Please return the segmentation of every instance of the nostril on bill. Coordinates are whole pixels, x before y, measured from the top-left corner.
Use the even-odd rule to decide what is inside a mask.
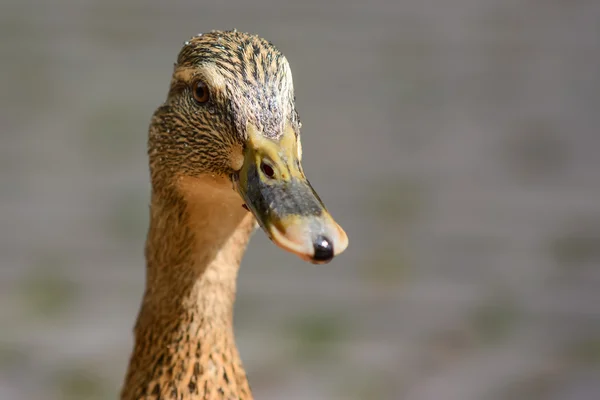
[[[328,239],[323,236],[318,236],[313,243],[314,247],[314,253],[313,260],[319,262],[330,262],[334,255],[333,243]]]

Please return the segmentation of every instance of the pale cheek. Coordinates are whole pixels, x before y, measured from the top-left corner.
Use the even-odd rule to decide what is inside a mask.
[[[298,138],[297,143],[297,156],[299,161],[301,161],[302,157],[302,145],[300,140]]]
[[[239,171],[242,167],[244,162],[244,158],[242,146],[236,146],[231,149],[230,157],[231,167],[234,171]]]

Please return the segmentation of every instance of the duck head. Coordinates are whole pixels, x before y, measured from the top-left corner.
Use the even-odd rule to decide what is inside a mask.
[[[218,196],[221,203],[245,208],[252,213],[263,230],[276,245],[312,263],[326,263],[345,250],[349,241],[344,231],[333,219],[305,176],[301,164],[300,120],[296,111],[292,75],[287,60],[272,44],[256,36],[234,31],[215,32],[196,36],[184,44],[175,65],[167,100],[154,114],[149,140],[150,165],[154,191],[166,186],[176,186],[180,179],[204,181],[211,180],[209,196]]]

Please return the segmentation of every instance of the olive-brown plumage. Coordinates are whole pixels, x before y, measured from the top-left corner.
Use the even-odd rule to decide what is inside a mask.
[[[184,45],[178,56],[166,101],[154,113],[149,130],[148,149],[152,188],[150,222],[145,251],[147,264],[145,292],[135,327],[135,342],[121,395],[122,400],[145,399],[253,399],[233,336],[233,309],[238,268],[248,241],[258,222],[277,245],[315,263],[326,262],[346,248],[347,238],[339,226],[333,221],[308,183],[301,169],[300,125],[295,108],[291,72],[285,57],[270,43],[256,36],[234,31],[216,32],[195,36]],[[331,247],[324,259],[323,247]]]

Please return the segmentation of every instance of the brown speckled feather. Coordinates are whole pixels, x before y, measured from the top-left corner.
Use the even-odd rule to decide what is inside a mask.
[[[259,128],[265,136],[273,138],[281,134],[284,124],[290,124],[299,135],[299,121],[295,108],[291,72],[283,55],[267,41],[255,36],[238,32],[214,32],[195,37],[185,44],[178,57],[166,102],[155,112],[150,126],[148,147],[152,185],[150,223],[145,252],[147,263],[146,288],[135,328],[135,343],[121,395],[122,400],[147,399],[209,399],[250,400],[252,396],[234,339],[232,323],[238,266],[250,236],[256,225],[254,217],[242,208],[243,201],[231,188],[230,175],[239,165],[246,136],[248,122]],[[210,102],[201,106],[193,101],[192,86],[197,79],[205,80],[210,88]]]

